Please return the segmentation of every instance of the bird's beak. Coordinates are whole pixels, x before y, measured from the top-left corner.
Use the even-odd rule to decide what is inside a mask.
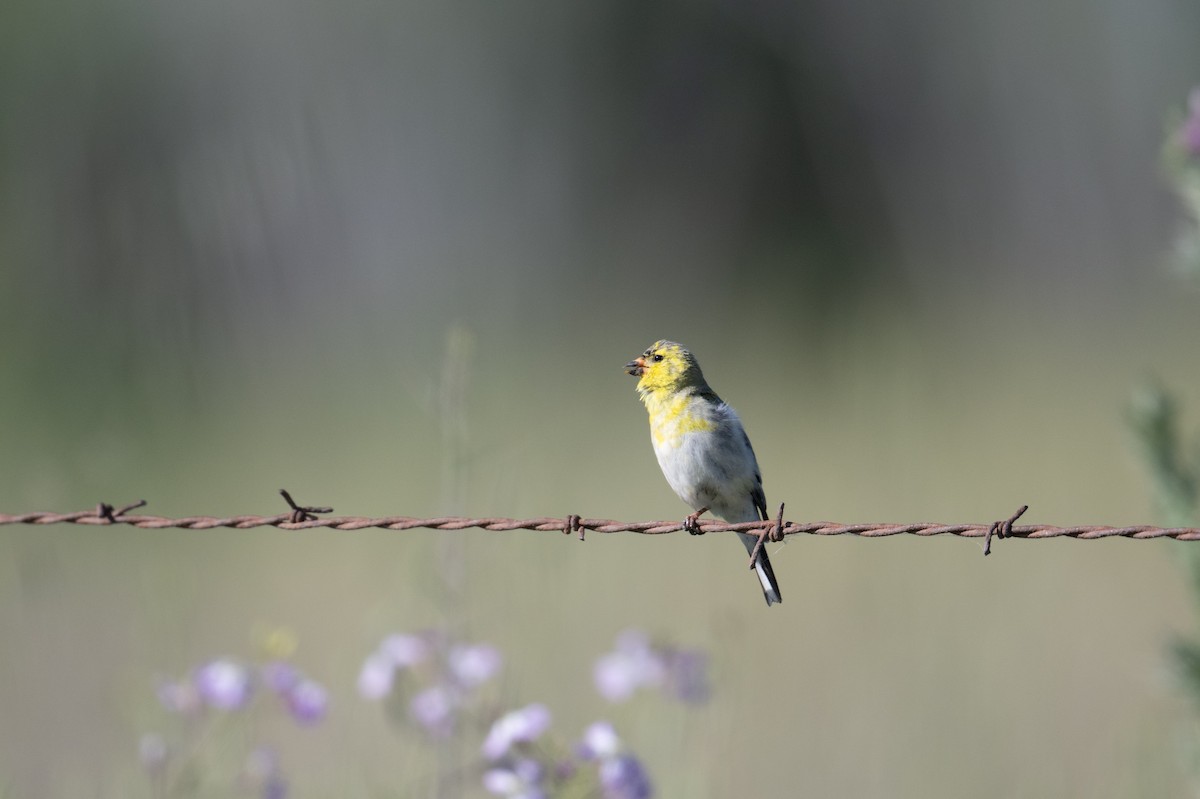
[[[638,358],[626,364],[624,369],[627,374],[638,377],[641,377],[645,369],[646,364],[644,358],[640,356]]]

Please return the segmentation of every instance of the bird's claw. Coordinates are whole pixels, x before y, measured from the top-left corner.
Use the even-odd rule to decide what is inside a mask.
[[[707,512],[708,508],[702,508],[685,517],[682,523],[682,528],[691,535],[703,535],[704,531],[700,527],[698,519],[703,513]]]

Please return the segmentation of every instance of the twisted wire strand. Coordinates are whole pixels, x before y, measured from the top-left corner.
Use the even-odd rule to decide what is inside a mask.
[[[40,512],[0,515],[0,525],[34,525],[71,524],[101,526],[120,524],[146,529],[173,528],[199,530],[218,528],[249,529],[268,526],[289,530],[324,528],[346,531],[374,528],[393,530],[429,529],[451,531],[477,528],[490,531],[523,530],[566,533],[611,533],[626,532],[647,535],[668,534],[687,529],[682,521],[652,521],[630,522],[576,516],[524,518],[442,516],[433,518],[337,516],[315,518],[313,511],[326,512],[330,509],[295,508],[292,512],[268,516],[249,515],[169,517],[126,513],[103,505],[95,509],[68,513]],[[1140,540],[1166,538],[1184,541],[1200,541],[1200,528],[1137,526],[1090,526],[1014,525],[1009,521],[984,524],[904,523],[868,523],[850,524],[826,521],[802,522],[782,521],[781,530],[773,520],[732,524],[718,521],[699,522],[699,532],[769,532],[772,538],[801,534],[824,536],[852,535],[871,539],[905,534],[926,537],[948,535],[969,538],[1020,538],[1037,540],[1062,537],[1086,540],[1120,537]]]

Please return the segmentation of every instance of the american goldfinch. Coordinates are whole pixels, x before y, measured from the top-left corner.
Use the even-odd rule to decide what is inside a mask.
[[[648,412],[653,447],[662,471],[672,489],[694,512],[685,519],[684,526],[698,535],[697,518],[708,510],[729,523],[767,520],[766,502],[755,454],[737,414],[709,387],[693,354],[679,344],[661,339],[624,367],[628,374],[638,377],[637,391]],[[766,550],[762,547],[754,566],[768,605],[783,601]],[[748,533],[738,533],[748,552],[752,553],[759,537]]]

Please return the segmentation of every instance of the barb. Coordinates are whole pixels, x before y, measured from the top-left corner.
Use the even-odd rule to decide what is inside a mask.
[[[1020,518],[1028,509],[1028,505],[1022,505],[1012,516],[1005,520],[999,520],[991,523],[985,535],[985,540],[983,554],[985,557],[990,554],[993,534],[1000,540],[1012,536],[1013,526],[1016,520]]]
[[[580,542],[585,540],[585,530],[581,525],[581,517],[576,514],[570,514],[566,519],[563,525],[562,532],[568,536],[573,532],[577,531]]]
[[[681,521],[652,521],[630,522],[576,516],[538,517],[521,519],[494,517],[446,517],[418,518],[403,516],[373,517],[345,516],[294,520],[295,511],[271,516],[250,515],[169,517],[128,513],[137,505],[106,513],[103,507],[69,513],[41,512],[0,515],[0,525],[40,525],[59,524],[102,525],[123,524],[144,529],[172,528],[198,530],[218,528],[250,529],[267,526],[291,530],[322,528],[346,531],[374,528],[393,530],[429,529],[451,531],[476,528],[491,531],[525,530],[564,533],[611,533],[626,532],[647,535],[669,534],[686,529]],[[919,537],[952,536],[971,538],[1013,538],[1036,540],[1063,537],[1085,540],[1119,537],[1141,540],[1167,538],[1185,541],[1200,541],[1200,528],[1139,526],[1086,526],[1014,525],[1018,514],[1004,521],[984,524],[904,523],[878,523],[850,524],[826,521],[802,522],[775,520],[731,524],[717,521],[699,522],[700,532],[751,532],[774,540],[801,534],[824,536],[853,535],[868,539],[911,534]],[[308,514],[327,510],[300,508]]]
[[[785,525],[783,514],[785,505],[781,502],[775,522],[769,523],[758,532],[758,539],[750,554],[749,569],[754,570],[756,566],[760,551],[768,539],[774,542],[779,542],[783,540],[783,532]]]
[[[118,523],[117,517],[122,516],[132,510],[145,506],[148,502],[143,499],[128,504],[115,511],[113,506],[107,503],[102,502],[97,505],[96,514],[109,522],[113,524]]]
[[[289,521],[293,523],[312,521],[317,519],[316,514],[323,514],[332,513],[334,509],[332,507],[320,506],[298,506],[293,499],[287,490],[281,488],[279,492],[292,511],[289,515]]]

